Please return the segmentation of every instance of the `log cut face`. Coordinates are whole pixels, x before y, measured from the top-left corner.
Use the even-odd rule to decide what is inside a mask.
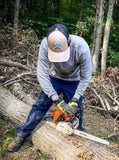
[[[113,153],[111,153],[111,151],[107,149],[105,145],[99,145],[98,143],[82,138],[78,136],[69,136],[65,134],[61,133],[55,129],[56,125],[52,122],[44,122],[44,124],[40,123],[37,127],[32,134],[32,139],[33,143],[37,148],[45,153],[47,153],[53,157],[56,157],[57,160],[84,160],[82,159],[91,160],[119,160],[119,158]],[[17,125],[21,125],[25,122],[31,108],[31,106],[27,105],[13,96],[11,93],[0,86],[0,111],[4,116],[8,118]]]

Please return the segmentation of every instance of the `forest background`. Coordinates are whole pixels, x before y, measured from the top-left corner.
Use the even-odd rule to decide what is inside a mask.
[[[93,67],[93,75],[89,85],[84,95],[83,103],[84,105],[84,126],[87,132],[100,137],[108,139],[111,143],[109,147],[113,152],[119,155],[119,146],[118,142],[119,134],[119,0],[24,0],[1,0],[0,3],[0,88],[0,98],[4,100],[4,106],[0,100],[0,135],[2,135],[0,139],[0,157],[2,160],[15,159],[31,159],[35,160],[44,158],[49,160],[49,158],[38,150],[33,148],[31,141],[28,140],[26,145],[19,152],[12,155],[6,152],[6,148],[10,141],[16,134],[15,122],[12,118],[16,112],[12,112],[11,116],[8,112],[5,116],[3,111],[6,104],[5,102],[9,103],[7,99],[6,92],[3,94],[4,88],[20,100],[31,106],[38,96],[41,89],[37,77],[36,72],[38,52],[41,41],[45,36],[50,26],[57,23],[63,23],[68,29],[70,34],[78,35],[84,38],[90,47]],[[55,110],[51,109],[52,113]],[[4,119],[7,117],[7,121]]]
[[[30,27],[34,30],[37,35],[39,40],[46,36],[47,31],[50,26],[56,23],[61,23],[65,25],[68,29],[70,34],[74,34],[78,35],[82,37],[86,40],[90,47],[92,56],[93,70],[94,74],[100,72],[103,74],[107,67],[110,66],[114,67],[119,65],[119,35],[118,37],[119,31],[119,1],[117,0],[78,0],[25,0],[27,1],[19,0],[0,0],[0,27],[1,29],[10,23],[17,26],[24,25],[24,30],[26,26]],[[2,42],[0,47],[4,48],[5,45]]]

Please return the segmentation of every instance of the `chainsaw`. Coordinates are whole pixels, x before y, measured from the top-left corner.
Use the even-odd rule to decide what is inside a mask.
[[[53,117],[53,121],[56,123],[58,123],[62,121],[67,122],[74,128],[77,128],[79,126],[79,122],[80,110],[79,110],[74,114],[71,116],[69,113],[68,117],[59,109],[55,111]]]
[[[71,134],[77,135],[90,140],[100,143],[107,145],[111,144],[109,142],[109,141],[103,139],[96,136],[94,136],[85,132],[78,130],[77,129],[77,128],[79,124],[80,109],[77,113],[76,113],[71,116],[69,113],[68,117],[59,109],[55,111],[53,116],[53,120],[56,124],[56,130],[57,130],[69,135],[73,135]]]

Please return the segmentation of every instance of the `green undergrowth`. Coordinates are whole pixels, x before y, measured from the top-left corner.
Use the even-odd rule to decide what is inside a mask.
[[[88,133],[89,133],[96,136],[102,138],[100,137],[105,138],[109,137],[108,136],[108,132],[106,131],[107,132],[101,131],[103,132],[99,131],[96,127],[91,127],[87,125],[84,125],[86,131],[87,129]]]
[[[49,156],[46,154],[41,152],[37,149],[34,149],[34,147],[29,137],[25,142],[18,152],[12,153],[7,152],[7,148],[12,139],[16,136],[16,127],[14,127],[14,125],[8,120],[3,119],[2,115],[0,113],[0,160],[32,160],[30,159],[35,160],[49,160]]]
[[[100,138],[102,138],[110,142],[110,145],[105,147],[110,148],[111,146],[112,153],[114,150],[115,153],[119,155],[119,149],[118,145],[119,143],[119,139],[113,138],[115,137],[111,138],[108,138],[109,133],[112,133],[106,130],[101,131],[100,132],[98,128],[97,130],[97,128],[93,126],[94,127],[90,127],[89,125],[84,125],[85,131],[86,132],[92,135],[96,136]],[[100,142],[99,145],[101,145]]]

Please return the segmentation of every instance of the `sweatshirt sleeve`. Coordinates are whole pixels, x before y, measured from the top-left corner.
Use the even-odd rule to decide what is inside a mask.
[[[88,85],[91,78],[92,72],[92,67],[91,56],[89,48],[88,50],[85,51],[87,52],[82,52],[80,59],[80,81],[76,90],[75,95],[74,93],[74,98],[75,98],[79,99],[80,97],[81,96],[82,96]]]
[[[48,50],[47,39],[45,39],[47,38],[43,39],[40,46],[39,51],[37,66],[37,77],[39,82],[42,89],[47,95],[49,97],[54,101],[58,99],[58,97],[59,97],[57,93],[53,87],[50,81],[49,73],[50,63],[48,59]]]

